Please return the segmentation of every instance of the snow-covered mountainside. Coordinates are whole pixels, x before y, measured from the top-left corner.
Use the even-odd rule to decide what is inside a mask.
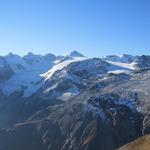
[[[67,56],[57,56],[50,54],[43,56],[30,53],[23,57],[12,54],[0,57],[0,143],[0,149],[3,150],[85,150],[114,150],[136,139],[143,135],[150,133],[150,117],[149,113],[150,107],[149,95],[150,91],[150,56],[133,56],[129,55],[115,56],[109,56],[105,58],[88,58],[76,51]]]
[[[56,56],[52,54],[48,54],[44,56],[39,55],[35,55],[31,53],[23,57],[17,56],[19,55],[10,54],[4,57],[0,57],[0,78],[1,76],[0,85],[0,89],[4,95],[10,96],[9,95],[14,93],[15,92],[22,92],[23,96],[26,97],[30,96],[36,92],[44,83],[43,79],[44,80],[51,77],[53,74],[59,70],[61,70],[71,63],[80,62],[85,60],[89,60],[89,64],[82,67],[94,65],[99,66],[96,68],[100,69],[102,67],[97,65],[95,61],[96,60],[90,61],[90,59],[85,57],[77,51],[73,51],[69,56],[59,57],[61,56]],[[127,73],[135,69],[136,69],[136,64],[135,60],[138,58],[133,56],[127,55],[123,55],[119,57],[117,56],[111,56],[105,57],[107,58],[102,61],[106,61],[107,65],[108,66],[104,69],[108,70],[105,72],[114,73]],[[115,57],[120,59],[114,59]],[[95,64],[92,63],[95,62]],[[45,79],[42,78],[44,77]]]
[[[1,66],[0,72],[1,80],[0,84],[0,88],[4,95],[8,95],[7,96],[15,92],[22,92],[25,97],[27,97],[33,94],[36,90],[40,88],[44,82],[41,81],[42,79],[41,73],[42,74],[46,72],[54,66],[58,64],[60,62],[64,61],[68,59],[68,61],[74,59],[71,57],[59,57],[61,56],[56,57],[56,56],[52,54],[48,54],[44,56],[39,55],[35,55],[31,53],[29,53],[29,54],[23,57],[17,56],[19,55],[10,54],[4,57],[1,57],[0,60],[0,68]],[[4,79],[5,77],[5,81]]]
[[[0,84],[0,87],[4,94],[5,95],[9,95],[16,91],[23,91],[25,96],[29,96],[30,95],[39,87],[40,87],[40,83],[36,83],[39,82],[41,79],[40,74],[43,73],[52,67],[56,58],[52,55],[46,55],[44,56],[36,55],[29,53],[29,54],[23,57],[17,56],[19,55],[10,54],[1,58],[3,59],[5,63],[11,71],[9,71],[10,73],[9,78],[6,79],[8,80],[2,80]],[[4,69],[1,69],[1,72],[5,72],[6,68],[5,66]],[[13,73],[13,74],[11,73],[12,71]]]

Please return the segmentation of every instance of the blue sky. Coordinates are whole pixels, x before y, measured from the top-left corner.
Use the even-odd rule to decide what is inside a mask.
[[[49,52],[57,54],[61,54],[76,50],[88,56],[102,56],[110,54],[119,54],[126,53],[135,55],[139,54],[150,54],[150,1],[148,0],[0,0],[0,54],[3,55],[11,52],[23,55],[30,51],[39,54],[44,54]]]

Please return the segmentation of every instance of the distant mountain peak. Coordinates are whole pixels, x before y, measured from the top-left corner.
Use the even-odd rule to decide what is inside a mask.
[[[9,52],[11,53],[9,53],[4,57],[8,57],[6,58],[11,57],[20,57],[20,56],[16,54]]]
[[[127,54],[124,54],[120,55],[110,55],[106,56],[106,58],[104,59],[112,61],[117,62],[130,63],[135,61],[138,57],[139,56],[134,56]]]
[[[28,52],[27,56],[28,55],[35,55],[31,52]]]
[[[33,52],[28,52],[28,54],[23,57],[41,57],[42,55],[31,53]]]
[[[77,51],[72,51],[69,56],[72,57],[86,57]]]

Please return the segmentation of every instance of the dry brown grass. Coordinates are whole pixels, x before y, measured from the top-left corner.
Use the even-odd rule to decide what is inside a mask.
[[[124,146],[117,150],[150,150],[150,135],[147,135],[143,137],[138,139],[135,141],[128,144]]]

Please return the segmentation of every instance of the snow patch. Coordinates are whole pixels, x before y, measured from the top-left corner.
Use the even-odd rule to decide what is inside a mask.
[[[127,70],[127,69],[130,70],[135,70],[136,69],[135,64],[137,63],[134,62],[129,64],[127,63],[117,62],[109,61],[105,61],[108,62],[108,63],[113,65],[116,66],[123,68]]]
[[[63,101],[67,101],[76,96],[80,93],[79,89],[76,87],[74,87],[69,89],[68,88],[67,92],[64,93],[60,96],[57,98]]]
[[[108,71],[108,73],[119,74],[125,73],[128,74],[131,72],[128,70],[115,70],[113,71]]]

